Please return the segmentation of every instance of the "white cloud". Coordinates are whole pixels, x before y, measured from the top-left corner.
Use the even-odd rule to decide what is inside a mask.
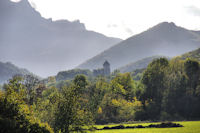
[[[175,22],[178,25],[191,29],[197,29],[200,22],[200,17],[196,17],[190,14],[185,7],[190,7],[195,6],[196,8],[200,8],[196,5],[200,5],[200,0],[165,0],[167,1],[159,0],[28,0],[34,2],[37,7],[37,9],[44,17],[49,18],[53,18],[53,20],[62,19],[67,19],[72,21],[78,19],[85,24],[87,29],[97,31],[109,36],[119,37],[124,39],[132,35],[143,31],[154,25],[163,21]],[[117,27],[111,26],[113,24]],[[125,23],[125,28],[123,24],[123,23]],[[109,28],[108,25],[112,27]]]
[[[190,7],[186,7],[188,8],[188,12],[189,12],[194,15],[197,16],[199,16],[200,18],[200,8],[198,8],[195,6],[188,6]]]
[[[9,0],[13,2],[18,2],[22,0]]]

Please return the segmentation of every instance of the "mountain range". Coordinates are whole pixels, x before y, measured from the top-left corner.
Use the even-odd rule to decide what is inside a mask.
[[[87,59],[88,59],[103,51],[117,43],[121,42],[121,39],[117,38],[108,37],[102,34],[92,31],[87,30],[84,24],[79,21],[79,20],[71,22],[67,20],[62,20],[52,21],[52,19],[47,19],[41,16],[41,14],[34,9],[30,4],[28,0],[22,0],[19,2],[12,2],[9,0],[0,0],[0,30],[1,28],[0,37],[0,60],[5,62],[9,61],[19,66],[22,66],[39,75],[44,77],[55,74],[61,70],[71,69]]]
[[[9,62],[3,63],[4,62],[0,62],[0,85],[4,83],[14,76],[15,75],[33,75],[39,78],[38,76],[23,68],[19,68],[19,67]],[[164,56],[151,56],[153,57],[148,57],[128,64],[118,69],[122,73],[129,72],[133,72],[134,75],[139,76],[137,75],[139,72],[141,77],[141,74],[146,68],[151,61],[155,59],[163,57]],[[73,69],[71,70],[65,71],[61,71],[55,76],[56,78],[56,80],[63,80],[72,79],[78,74],[84,74],[88,76],[92,76],[92,72],[88,70],[78,69]],[[194,50],[175,57],[173,58],[177,58],[183,60],[189,58],[200,61],[200,48]],[[135,77],[137,81],[140,78],[136,77]],[[171,59],[168,57],[164,57],[169,59]]]
[[[22,0],[16,3],[9,0],[0,0],[0,30],[1,28],[0,37],[0,61],[6,62],[9,61],[18,66],[22,66],[28,69],[32,72],[40,76],[45,77],[50,75],[54,75],[61,70],[68,70],[77,66],[76,68],[93,70],[94,69],[101,68],[104,61],[107,60],[111,63],[111,70],[117,69],[121,69],[122,72],[131,71],[139,66],[139,67],[143,67],[156,55],[160,55],[168,57],[177,56],[200,47],[200,31],[192,31],[178,26],[172,22],[163,22],[156,25],[139,34],[133,36],[125,40],[117,38],[108,37],[102,34],[92,31],[87,30],[84,24],[78,20],[73,22],[66,20],[62,20],[52,21],[52,19],[47,19],[41,16],[41,14],[34,9],[27,0]]]
[[[200,31],[196,31],[188,30],[182,27],[180,27],[171,22],[163,22],[139,34],[133,36],[117,44],[84,62],[77,67],[77,68],[88,69],[93,69],[100,68],[105,60],[107,60],[110,62],[112,70],[117,69],[128,64],[132,62],[135,62],[144,58],[149,57],[156,55],[160,55],[164,56],[171,57],[183,54],[183,53],[196,49],[200,47]]]

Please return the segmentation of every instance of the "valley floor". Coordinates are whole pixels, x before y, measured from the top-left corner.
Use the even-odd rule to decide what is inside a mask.
[[[176,122],[178,123],[184,126],[185,127],[171,128],[154,128],[138,129],[122,129],[116,130],[118,129],[108,130],[103,130],[95,131],[95,133],[200,133],[200,121],[185,121],[183,122]],[[146,125],[153,124],[151,123],[142,123],[138,124],[122,124],[125,126],[141,125],[145,126]],[[110,126],[108,127],[117,126],[115,125],[98,125],[94,127],[99,128],[103,128],[105,126]]]

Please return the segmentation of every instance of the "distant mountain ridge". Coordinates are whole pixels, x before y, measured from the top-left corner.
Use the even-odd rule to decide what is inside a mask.
[[[176,56],[195,49],[200,47],[200,36],[199,31],[194,31],[188,30],[184,28],[176,26],[174,23],[164,22],[163,22],[139,34],[133,36],[108,49],[83,63],[78,66],[77,68],[88,69],[92,69],[99,68],[104,60],[108,60],[110,62],[112,71],[113,70],[119,68],[131,62],[134,62],[144,58],[156,55],[161,55],[171,57]]]
[[[4,83],[9,79],[16,75],[30,75],[31,73],[31,75],[33,74],[26,69],[20,68],[9,62],[3,63],[4,62],[0,62],[0,84]]]
[[[119,71],[123,73],[128,72],[132,72],[137,69],[143,69],[147,67],[149,63],[150,63],[155,59],[157,59],[165,56],[152,56],[150,57],[144,58],[135,62],[130,63],[122,67],[118,68],[118,70],[121,70]],[[165,58],[167,58],[166,56]]]
[[[71,22],[67,20],[63,20],[53,21],[50,19],[46,19],[41,16],[39,12],[34,9],[27,0],[22,0],[16,3],[9,0],[0,0],[0,30],[1,28],[0,37],[0,60],[5,61],[10,61],[17,65],[22,66],[41,76],[46,76],[55,74],[61,70],[71,69],[87,59],[92,57],[106,49],[121,41],[121,39],[116,38],[108,37],[102,34],[92,31],[88,31],[85,27],[85,25],[78,20]]]

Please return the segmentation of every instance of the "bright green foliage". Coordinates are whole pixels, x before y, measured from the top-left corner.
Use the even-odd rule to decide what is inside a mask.
[[[97,117],[98,115],[97,111],[99,110],[99,107],[102,101],[104,96],[108,90],[109,89],[109,85],[105,80],[105,78],[101,77],[96,81],[96,82],[92,84],[88,87],[88,91],[89,107],[91,112],[93,113],[94,117]]]
[[[40,98],[37,100],[37,104],[34,104],[33,107],[35,115],[36,116],[43,122],[47,122],[52,128],[53,126],[55,121],[55,117],[54,115],[57,105],[57,104],[59,100],[59,92],[57,88],[53,87],[50,88],[46,90],[42,93],[42,98]]]
[[[99,100],[101,100],[101,102],[95,102],[99,104],[100,105],[95,107],[97,107],[96,122],[100,124],[104,123],[115,122],[120,122],[134,120],[134,118],[135,112],[140,110],[142,103],[135,98],[136,94],[136,89],[137,91],[135,84],[132,79],[130,75],[130,73],[125,73],[123,74],[119,74],[112,79],[109,84],[101,81],[97,81],[96,84],[96,88],[97,96],[99,96],[99,98],[95,97]],[[103,89],[103,87],[109,89]],[[99,89],[98,86],[101,85]]]
[[[92,116],[90,112],[87,107],[88,104],[83,102],[85,97],[80,94],[84,94],[86,90],[86,87],[88,84],[86,77],[83,75],[77,75],[73,81],[73,83],[71,86],[62,88],[61,91],[58,96],[56,101],[57,101],[55,109],[54,117],[55,119],[54,124],[53,126],[56,132],[60,131],[66,133],[76,131],[76,132],[81,131],[79,132],[84,132],[83,127],[92,125],[93,121]]]
[[[83,132],[83,126],[92,124],[92,120],[90,116],[91,114],[84,109],[82,109],[78,101],[79,99],[79,95],[75,89],[76,88],[63,88],[59,97],[59,100],[57,105],[57,109],[55,113],[55,119],[54,128],[56,131],[60,131],[66,133],[74,131],[78,131]]]
[[[118,74],[111,82],[111,88],[113,93],[114,91],[114,93],[122,95],[127,100],[132,100],[134,96],[134,93],[135,85],[130,75],[130,73],[125,73],[123,74]]]
[[[133,121],[135,116],[135,112],[140,110],[142,105],[142,103],[135,98],[134,98],[130,101],[128,101],[125,99],[121,97],[122,98],[118,97],[116,100],[115,97],[112,95],[114,94],[105,94],[101,104],[100,105],[98,112],[98,116],[97,117],[98,123],[107,123],[111,122],[116,123],[128,121]]]
[[[13,79],[9,80],[9,83],[4,85],[5,94],[6,98],[10,101],[8,102],[16,102],[20,104],[25,104],[25,101],[27,101],[27,97],[26,96],[27,92],[26,87],[22,84],[23,82],[23,78],[18,76],[14,76],[16,77],[13,77]]]
[[[34,116],[32,112],[31,107],[27,105],[25,101],[26,99],[26,93],[25,87],[22,83],[22,78],[18,77],[15,77],[9,81],[9,83],[4,86],[5,92],[0,91],[0,131],[3,132],[11,133],[14,132],[19,133],[23,132],[30,133],[37,133],[39,132],[44,133],[48,133],[52,132],[51,128],[47,125],[49,124],[43,124],[36,118]]]
[[[111,83],[111,89],[112,93],[114,93],[116,97],[114,98],[117,98],[119,96],[123,96],[127,93],[126,92],[122,85],[115,80],[112,80]]]

